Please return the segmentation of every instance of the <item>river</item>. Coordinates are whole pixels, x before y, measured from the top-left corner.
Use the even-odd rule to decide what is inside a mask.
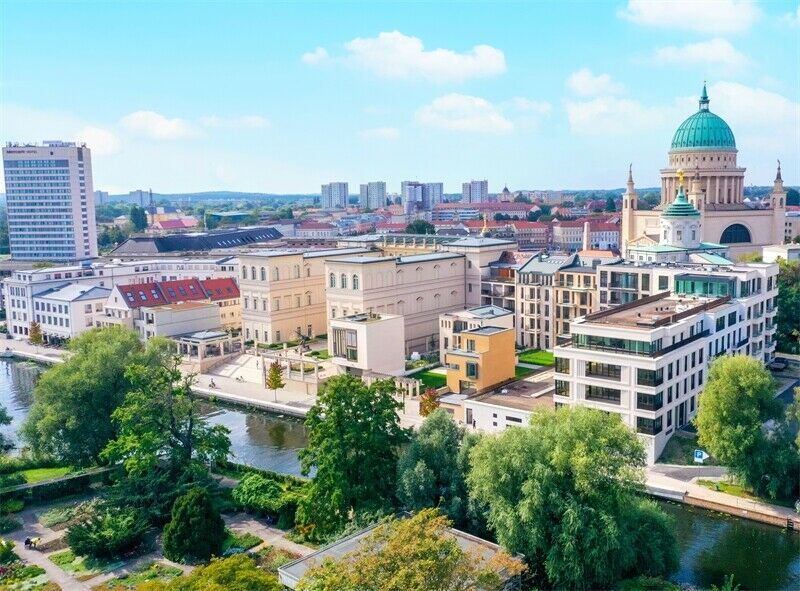
[[[680,504],[663,502],[661,506],[676,519],[681,557],[679,570],[671,577],[677,582],[707,589],[712,583],[720,584],[724,575],[732,573],[744,589],[773,590],[800,590],[800,535],[788,533],[774,527],[738,518],[726,516]],[[202,410],[211,423],[226,425],[231,431],[232,452],[236,461],[262,468],[299,475],[298,451],[307,443],[307,433],[302,423],[296,419],[278,416],[255,410],[245,410],[203,402]],[[0,430],[14,438],[32,403],[32,389],[40,369],[34,364],[0,360],[0,404],[6,407],[12,417],[12,424]]]

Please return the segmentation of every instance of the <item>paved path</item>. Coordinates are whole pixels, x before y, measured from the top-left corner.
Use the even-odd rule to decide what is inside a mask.
[[[286,533],[282,530],[267,525],[265,521],[244,513],[238,513],[230,515],[225,515],[224,518],[227,526],[238,533],[251,533],[264,540],[265,544],[260,545],[252,550],[256,550],[268,545],[285,550],[299,556],[305,556],[315,551],[314,549],[294,542],[285,537]]]
[[[722,478],[727,475],[727,471],[725,467],[717,466],[705,466],[701,465],[695,466],[667,464],[655,464],[649,470],[658,474],[684,482],[689,482],[696,478]]]

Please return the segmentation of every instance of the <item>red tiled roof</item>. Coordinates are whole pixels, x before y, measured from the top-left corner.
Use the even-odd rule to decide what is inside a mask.
[[[161,289],[162,294],[168,303],[172,303],[199,300],[206,299],[206,295],[198,279],[194,278],[192,279],[178,280],[157,282],[158,287]]]
[[[484,220],[469,220],[467,221],[462,221],[461,224],[468,228],[476,228],[481,229],[484,225]],[[491,221],[485,221],[487,228],[501,228],[506,226],[508,224],[506,222],[496,221]]]
[[[150,306],[163,305],[168,303],[161,292],[157,283],[153,282],[149,283],[122,285],[117,286],[127,305],[131,308],[136,308],[144,306]]]
[[[375,225],[376,229],[388,229],[405,230],[408,224],[403,223],[389,222],[380,222]]]
[[[488,202],[472,203],[455,202],[453,203],[441,203],[434,206],[434,209],[467,209],[490,210],[504,210],[529,211],[539,209],[535,205],[523,203]]]
[[[211,301],[215,301],[227,299],[238,298],[240,294],[238,286],[233,278],[229,278],[212,279],[208,279],[200,281],[203,289]]]
[[[158,227],[162,229],[183,229],[187,227],[186,223],[182,220],[178,219],[172,219],[168,220],[156,221],[153,225]]]
[[[517,230],[524,229],[546,229],[550,226],[542,222],[513,220],[508,223]]]

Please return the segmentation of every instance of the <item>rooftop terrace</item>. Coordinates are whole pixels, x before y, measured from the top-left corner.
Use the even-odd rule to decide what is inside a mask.
[[[731,297],[712,298],[671,296],[669,292],[662,292],[630,303],[607,310],[586,315],[583,320],[576,320],[574,324],[598,324],[618,326],[629,328],[645,328],[649,329],[672,324],[684,318],[728,302]]]

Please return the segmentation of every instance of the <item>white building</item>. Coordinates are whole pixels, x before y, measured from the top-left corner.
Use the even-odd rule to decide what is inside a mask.
[[[90,148],[70,142],[48,141],[41,145],[22,145],[9,143],[3,150],[10,247],[12,258],[22,260],[74,261],[97,257],[97,242],[91,157]]]
[[[462,183],[462,203],[478,203],[488,201],[488,180],[471,180],[473,181]]]
[[[112,290],[93,286],[70,284],[66,284],[61,287],[55,287],[39,293],[33,298],[33,318],[40,326],[44,341],[50,343],[57,343],[74,337],[85,331],[98,326],[97,321],[104,315],[103,306]]]
[[[386,206],[386,183],[382,180],[360,185],[360,195],[359,204],[361,208],[378,209]]]
[[[762,248],[762,260],[766,263],[773,263],[780,259],[786,261],[800,261],[800,244],[782,244],[780,245],[776,245],[766,246]]]
[[[332,182],[321,186],[321,207],[327,209],[346,208],[349,195],[348,182]]]
[[[330,332],[328,336],[328,347],[334,364],[338,366],[343,373],[351,373],[358,375],[372,373],[395,376],[399,376],[405,374],[405,339],[404,318],[398,315],[369,313],[362,313],[330,320]]]
[[[752,344],[756,338],[751,310],[730,294],[723,297],[678,296],[661,293],[621,306],[572,320],[570,342],[555,347],[555,405],[579,405],[619,414],[624,422],[639,434],[645,444],[649,464],[654,463],[675,431],[687,424],[696,413],[700,394],[708,375],[708,366],[715,357],[725,354],[750,354],[762,360],[765,356],[763,346]]]
[[[442,202],[443,196],[443,183],[439,182],[431,182],[427,183],[424,183],[422,189],[422,205],[423,209],[428,210],[432,209],[436,205]]]

